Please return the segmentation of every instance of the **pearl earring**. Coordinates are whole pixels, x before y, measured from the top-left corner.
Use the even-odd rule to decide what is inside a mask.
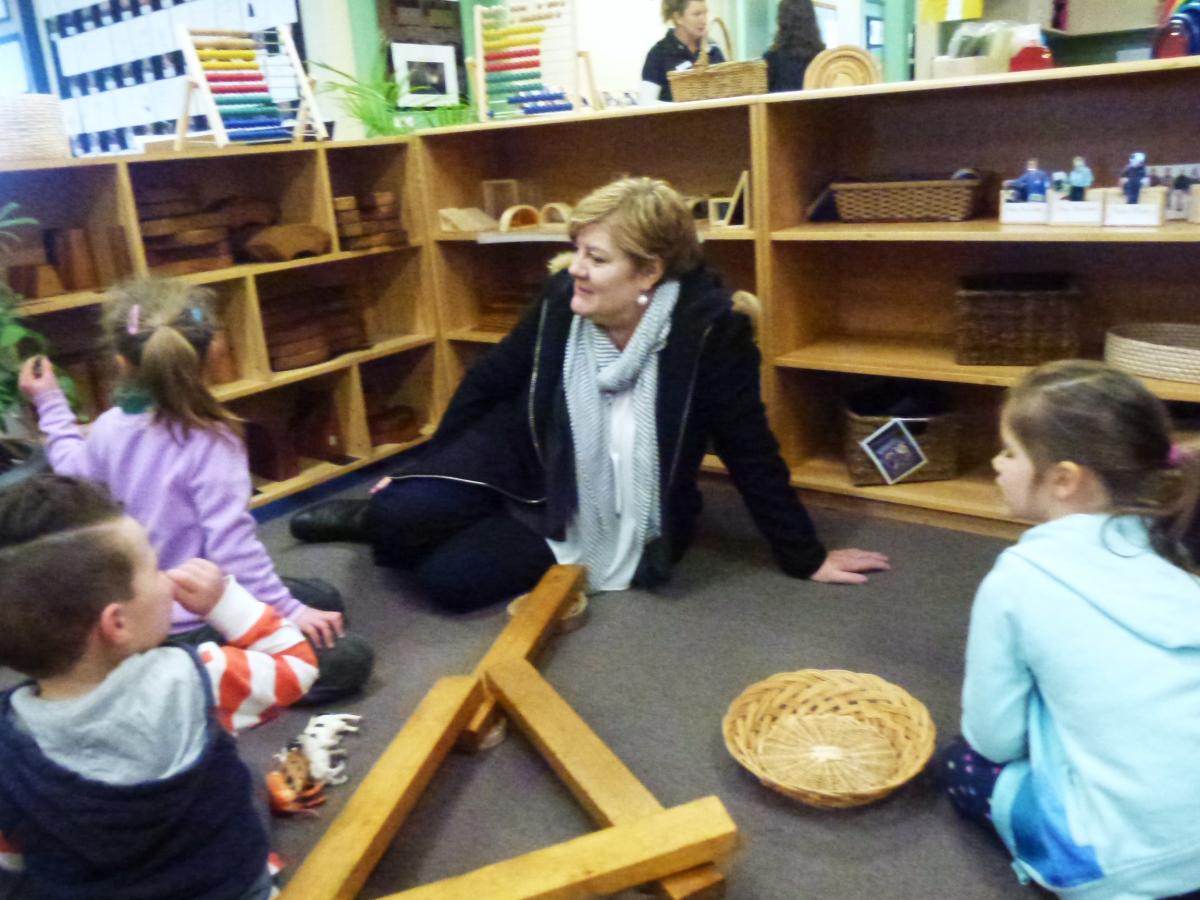
[[[638,306],[644,307],[648,305],[650,301],[650,298],[648,294],[643,292],[638,296],[637,300]]]

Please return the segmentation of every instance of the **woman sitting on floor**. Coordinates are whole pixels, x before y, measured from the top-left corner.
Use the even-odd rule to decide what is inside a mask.
[[[760,396],[760,359],[750,318],[734,309],[730,294],[704,265],[693,219],[679,195],[663,181],[627,177],[595,191],[577,206],[568,227],[576,247],[570,266],[550,279],[540,299],[506,338],[466,375],[431,441],[404,454],[398,471],[378,485],[369,501],[330,500],[297,514],[290,526],[299,540],[367,540],[374,546],[377,563],[412,569],[437,605],[457,611],[478,608],[528,591],[554,563],[585,563],[592,592],[663,583],[691,541],[702,503],[696,477],[711,441],[785,573],[824,582],[863,583],[866,572],[889,568],[885,555],[859,550],[825,550],[790,482]]]

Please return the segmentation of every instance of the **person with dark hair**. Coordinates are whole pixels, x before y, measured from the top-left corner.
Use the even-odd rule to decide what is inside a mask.
[[[662,19],[670,26],[662,40],[653,45],[645,58],[639,101],[644,104],[673,100],[668,72],[690,69],[699,60],[702,48],[707,44],[710,65],[726,61],[717,45],[707,42],[708,10],[706,0],[662,0]]]
[[[1200,462],[1172,444],[1170,419],[1163,403],[1133,377],[1097,362],[1070,360],[1039,366],[1013,388],[1000,416],[1003,448],[993,461],[1001,494],[1015,516],[1039,523],[1003,552],[977,591],[971,614],[962,697],[962,736],[942,751],[938,770],[950,800],[962,815],[995,830],[1013,855],[1018,873],[1063,896],[1133,900],[1171,897],[1200,889],[1200,836],[1195,823],[1200,804],[1200,594],[1197,508]]]
[[[192,559],[162,572],[144,529],[98,484],[46,474],[0,494],[0,663],[31,679],[0,694],[0,868],[12,873],[19,896],[88,900],[99,897],[194,898],[198,900],[265,900],[273,891],[266,832],[255,805],[251,773],[239,759],[232,733],[258,724],[304,693],[316,678],[316,658],[301,632],[206,560]],[[209,623],[223,635],[220,643],[163,646],[171,621],[172,599]]]
[[[433,603],[454,612],[479,608],[529,591],[553,564],[585,564],[591,593],[664,583],[691,542],[702,504],[696,477],[710,445],[724,463],[784,573],[825,582],[864,583],[868,572],[889,567],[883,554],[851,549],[827,551],[790,483],[789,471],[767,422],[759,386],[761,362],[751,314],[757,298],[731,294],[705,266],[690,208],[668,183],[650,178],[624,178],[597,189],[575,206],[568,228],[576,249],[512,332],[463,378],[432,440],[404,454],[393,475],[383,480],[369,501],[335,499],[302,511],[290,522],[293,535],[302,540],[366,540],[374,546],[377,562],[413,570]]]
[[[372,649],[360,636],[344,633],[344,606],[335,589],[317,579],[281,579],[259,537],[248,507],[252,491],[246,448],[241,438],[239,421],[215,399],[204,382],[204,365],[217,326],[210,290],[178,280],[143,278],[120,284],[109,292],[104,324],[123,376],[113,407],[99,416],[86,435],[80,429],[50,366],[30,358],[22,368],[19,385],[36,409],[40,428],[47,438],[46,455],[57,474],[87,478],[107,486],[149,533],[152,544],[168,569],[194,557],[210,560],[238,579],[245,588],[299,627],[316,646],[322,674],[306,703],[322,702],[359,690],[374,666]],[[199,615],[176,604],[170,632],[175,639],[200,643],[217,637]]]
[[[817,22],[812,0],[781,0],[778,10],[776,35],[773,45],[763,54],[768,66],[768,91],[773,92],[801,90],[804,86],[805,71],[815,56],[825,48]]]

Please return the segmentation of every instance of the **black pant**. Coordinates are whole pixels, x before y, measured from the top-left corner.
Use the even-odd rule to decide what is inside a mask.
[[[293,705],[305,706],[322,704],[356,693],[362,689],[373,669],[374,651],[366,641],[357,635],[347,632],[331,647],[318,647],[312,644],[318,666],[318,677],[307,693]],[[304,605],[323,611],[341,612],[348,623],[344,603],[336,589],[320,579],[304,579],[282,578],[289,591]],[[204,625],[199,628],[171,636],[171,640],[195,646],[205,642],[226,643],[226,638],[210,625]]]
[[[377,564],[412,570],[435,605],[450,611],[461,612],[482,608],[531,590],[556,560],[544,539],[507,513],[502,496],[489,488],[446,479],[421,477],[396,480],[372,497],[366,523]]]

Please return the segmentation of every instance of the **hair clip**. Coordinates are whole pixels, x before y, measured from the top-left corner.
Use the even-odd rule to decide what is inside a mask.
[[[127,322],[127,330],[129,335],[137,335],[140,329],[140,304],[135,304],[130,307]]]
[[[190,315],[194,322],[198,324],[202,323],[204,318],[203,311],[198,307],[192,307],[190,310]]]

